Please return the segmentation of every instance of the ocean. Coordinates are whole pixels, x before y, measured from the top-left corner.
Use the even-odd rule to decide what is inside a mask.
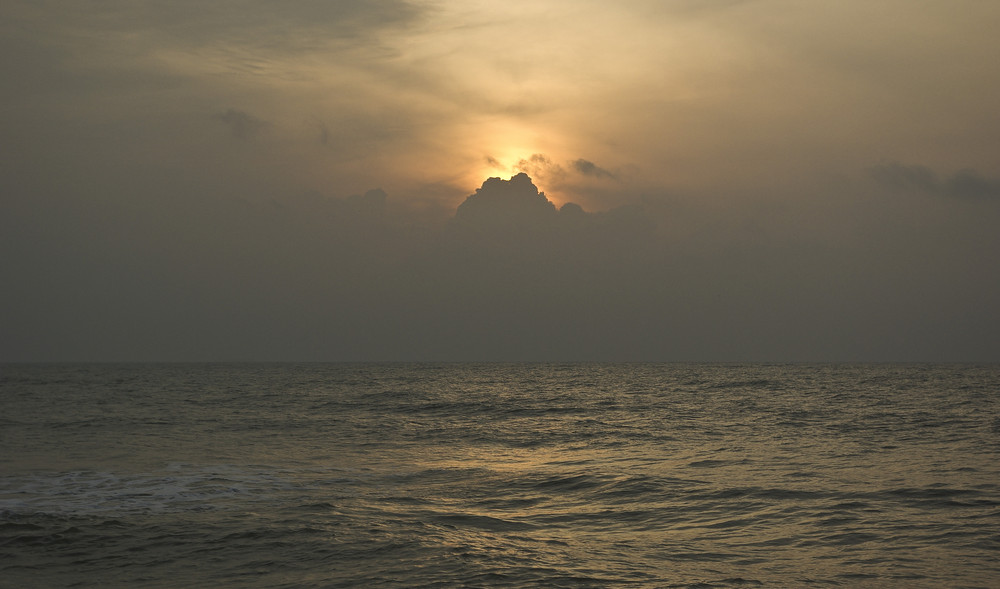
[[[0,364],[0,587],[1000,587],[1000,365],[850,364],[250,364]]]

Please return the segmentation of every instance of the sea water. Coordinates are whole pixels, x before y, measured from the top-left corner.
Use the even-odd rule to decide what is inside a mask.
[[[442,364],[313,364],[11,365],[0,365],[0,587],[999,587],[1000,570],[1000,365]]]

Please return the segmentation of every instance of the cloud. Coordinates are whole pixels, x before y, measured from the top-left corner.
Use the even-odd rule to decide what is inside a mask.
[[[592,237],[598,233],[605,234],[627,227],[621,234],[615,236],[614,240],[629,241],[628,236],[632,232],[643,234],[652,230],[653,226],[641,203],[618,207],[602,213],[589,213],[576,203],[567,202],[558,209],[537,187],[528,173],[520,172],[507,180],[497,177],[487,179],[475,193],[469,196],[456,209],[453,221],[458,225],[481,228],[499,228],[505,231],[519,231],[530,228],[546,231],[561,231],[562,237],[568,237],[567,231],[587,229]]]
[[[987,178],[975,170],[971,169],[963,169],[948,177],[944,184],[945,192],[952,196],[963,198],[979,198],[1000,199],[1000,179],[992,178]]]
[[[654,250],[657,226],[641,203],[621,207],[598,213],[589,213],[576,203],[568,202],[558,209],[534,184],[530,177],[522,172],[508,179],[490,178],[458,207],[450,224],[447,238],[448,248],[458,256],[503,252],[504,263],[514,262],[526,272],[538,271],[547,266],[560,266],[560,271],[589,273],[617,272],[630,264],[636,251]],[[565,289],[572,290],[578,288],[567,275]],[[481,270],[468,269],[461,274],[477,273]]]
[[[346,202],[353,211],[365,215],[383,215],[386,209],[387,196],[386,192],[379,188],[368,191],[361,195],[353,195],[347,198]]]
[[[980,208],[970,225],[961,214],[942,216],[914,207],[873,216],[884,199],[867,199],[866,208],[843,211],[848,221],[829,233],[854,237],[825,244],[816,242],[817,222],[802,218],[803,210],[756,210],[756,202],[722,217],[708,202],[703,210],[684,209],[671,199],[649,199],[595,214],[571,203],[556,208],[527,174],[489,179],[446,218],[430,223],[413,218],[380,188],[340,199],[313,192],[263,201],[209,195],[100,204],[69,200],[59,207],[32,199],[0,204],[0,238],[12,255],[0,259],[0,268],[11,287],[0,290],[0,304],[19,311],[0,317],[0,359],[265,360],[517,360],[644,359],[649,360],[990,359],[1000,350],[1000,315],[992,303],[1000,291],[994,258],[998,209]],[[689,237],[676,236],[677,227],[686,227]],[[802,222],[801,233],[787,230]]]
[[[316,137],[321,145],[328,146],[330,145],[331,134],[329,129],[325,122],[315,116],[310,118],[310,122],[315,125],[317,133]]]
[[[460,224],[479,226],[512,226],[523,227],[536,226],[552,219],[557,212],[554,205],[534,184],[528,174],[521,172],[507,180],[496,177],[487,179],[481,187],[458,206],[455,215],[455,221]]]
[[[940,190],[940,183],[935,172],[926,166],[914,165],[904,165],[897,162],[891,162],[872,167],[867,170],[868,175],[877,182],[887,187],[899,190],[915,190],[923,192],[936,192]]]
[[[556,196],[557,200],[565,202],[569,198],[584,198],[593,197],[604,190],[601,186],[603,180],[620,180],[619,176],[587,159],[580,158],[562,163],[543,153],[534,153],[528,157],[519,159],[516,163],[508,167],[492,156],[486,156],[485,161],[492,169],[504,172],[525,173]],[[604,207],[608,206],[608,202],[600,203],[601,198],[590,198]]]
[[[232,133],[233,137],[243,140],[247,140],[252,138],[268,125],[268,123],[244,111],[232,108],[228,108],[225,112],[214,114],[213,118],[223,123],[229,127]]]
[[[616,179],[616,176],[612,173],[598,166],[592,162],[581,158],[572,162],[572,167],[578,172],[586,176],[601,178]]]
[[[889,162],[867,169],[868,176],[881,185],[897,191],[912,191],[961,199],[1000,199],[1000,179],[988,178],[976,170],[969,168],[963,169],[943,178],[930,168],[922,165],[906,165],[896,162]]]
[[[536,153],[527,158],[523,158],[515,164],[514,169],[518,172],[527,174],[532,177],[547,182],[556,181],[566,176],[565,169],[559,164],[554,162],[546,155],[540,153]]]
[[[220,41],[229,46],[258,47],[269,51],[294,49],[309,51],[324,40],[371,41],[379,30],[412,23],[426,10],[409,0],[371,0],[364,2],[349,0],[290,0],[279,5],[259,0],[222,0],[209,4],[188,0],[178,0],[168,3],[109,0],[96,9],[91,6],[68,6],[58,14],[46,13],[47,21],[75,34],[77,28],[109,34],[139,30],[144,37],[154,37],[160,42],[168,38],[182,44],[212,45]]]

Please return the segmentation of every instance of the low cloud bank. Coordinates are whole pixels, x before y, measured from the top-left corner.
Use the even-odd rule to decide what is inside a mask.
[[[980,175],[940,178],[919,167],[887,167],[871,172],[888,196],[844,209],[800,207],[738,208],[725,212],[656,194],[608,211],[590,212],[571,202],[557,208],[525,173],[487,180],[446,219],[426,224],[393,207],[393,197],[378,189],[339,199],[312,193],[273,201],[165,199],[128,203],[8,201],[0,221],[6,282],[0,301],[9,310],[0,321],[0,358],[7,360],[971,360],[1000,358],[1000,277],[995,267],[997,207],[908,209],[902,192],[982,191]]]

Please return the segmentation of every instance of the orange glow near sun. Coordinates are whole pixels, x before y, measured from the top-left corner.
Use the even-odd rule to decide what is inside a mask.
[[[499,177],[506,180],[521,171],[518,164],[523,160],[527,160],[534,152],[530,148],[514,147],[499,147],[480,154],[478,164],[470,171],[472,180],[476,188],[489,177]]]
[[[561,134],[556,130],[519,121],[506,117],[500,117],[487,120],[480,120],[475,125],[475,138],[489,138],[484,142],[465,140],[464,144],[469,164],[463,176],[472,190],[480,187],[485,180],[491,177],[499,177],[506,180],[521,172],[526,172],[532,179],[536,187],[558,206],[567,200],[552,192],[554,187],[549,185],[556,177],[566,147],[560,139]]]

